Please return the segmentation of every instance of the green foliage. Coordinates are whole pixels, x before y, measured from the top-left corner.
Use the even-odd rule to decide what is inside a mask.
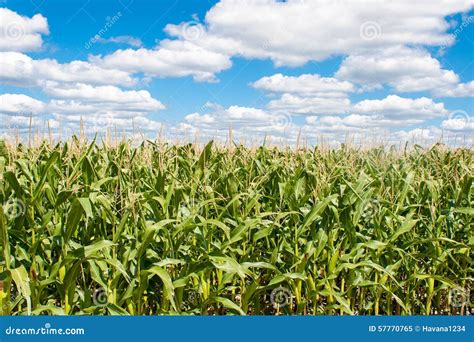
[[[240,146],[228,149],[209,144],[201,149],[194,145],[176,146],[147,142],[135,148],[126,142],[112,148],[94,143],[86,145],[75,139],[62,145],[33,147],[0,145],[0,199],[4,206],[0,210],[0,298],[3,314],[246,314],[466,314],[470,303],[453,303],[452,292],[472,286],[473,208],[473,151],[469,149],[451,150],[438,145],[428,150],[417,149],[404,153],[380,148],[362,152],[345,147],[338,150],[281,150],[263,147],[253,150]],[[286,302],[275,305],[272,295],[275,289],[289,295]]]

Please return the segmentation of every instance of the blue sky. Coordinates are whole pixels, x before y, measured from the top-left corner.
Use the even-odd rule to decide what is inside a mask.
[[[3,123],[2,135],[29,130],[29,115],[33,114],[35,127],[40,131],[48,121],[55,133],[77,132],[80,117],[90,132],[117,128],[129,132],[134,125],[147,136],[154,137],[160,128],[168,138],[194,139],[197,134],[202,139],[225,139],[230,126],[241,141],[259,141],[265,136],[292,143],[300,132],[311,142],[317,143],[321,137],[330,142],[339,143],[351,136],[357,141],[382,140],[387,143],[419,140],[430,143],[447,136],[455,142],[472,144],[474,101],[474,32],[473,1],[431,1],[429,6],[415,5],[409,1],[354,1],[342,0],[300,1],[174,1],[115,0],[107,1],[7,1],[2,2],[0,49],[0,115]]]

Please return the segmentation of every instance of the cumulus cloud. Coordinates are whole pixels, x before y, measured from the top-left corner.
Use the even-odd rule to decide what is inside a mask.
[[[38,118],[46,111],[46,104],[39,100],[23,94],[0,94],[0,135],[7,130],[13,127],[17,129],[25,129],[32,125],[36,126],[40,121]]]
[[[341,98],[334,97],[320,98],[311,96],[311,87],[296,87],[294,83],[295,79],[291,79],[291,88],[294,94],[300,93],[309,95],[296,95],[284,93],[282,97],[276,100],[271,100],[264,109],[236,106],[224,107],[213,105],[199,113],[191,113],[177,126],[180,133],[198,134],[209,137],[225,137],[228,130],[232,128],[236,136],[260,138],[267,135],[276,138],[294,140],[300,131],[307,137],[315,139],[323,135],[333,141],[343,142],[347,134],[355,134],[362,138],[368,138],[376,140],[382,137],[391,141],[398,136],[404,136],[407,128],[416,126],[424,123],[431,119],[448,117],[448,112],[443,103],[436,103],[431,99],[424,97],[413,99],[390,95],[383,99],[369,100],[363,100],[353,105],[349,102],[341,102]],[[282,87],[265,79],[265,82],[260,82],[259,87],[273,91],[289,91],[288,87]],[[297,124],[297,115],[306,115],[305,125]],[[334,108],[340,108],[340,113],[334,113]],[[347,87],[347,92],[352,88]],[[318,94],[320,89],[315,89]]]
[[[142,131],[151,132],[156,130],[160,123],[147,117],[148,115],[165,108],[160,102],[152,98],[148,91],[123,91],[118,88],[110,86],[94,87],[88,85],[78,84],[70,88],[67,88],[59,92],[58,88],[52,88],[59,99],[54,99],[44,102],[22,94],[0,94],[0,107],[1,131],[11,128],[26,129],[30,124],[30,114],[34,116],[32,126],[36,128],[47,121],[51,129],[62,128],[70,133],[79,133],[79,127],[81,123],[88,129],[88,133],[92,134],[114,128],[122,129],[128,131],[134,128]]]
[[[0,52],[0,80],[4,83],[21,86],[42,86],[45,81],[70,82],[78,82],[94,84],[124,85],[129,86],[134,85],[136,81],[128,72],[115,69],[109,69],[100,67],[87,62],[77,60],[67,63],[60,63],[53,59],[42,59],[36,60],[22,53],[14,52]]]
[[[290,93],[304,95],[309,95],[329,97],[338,97],[345,96],[349,93],[354,91],[354,87],[352,83],[345,81],[341,81],[335,78],[327,77],[322,77],[317,74],[304,74],[296,77],[294,76],[286,76],[279,73],[271,76],[261,78],[252,84],[254,88],[276,93]]]
[[[298,77],[293,77],[277,74],[270,77],[264,77],[253,83],[253,87],[276,93],[283,93],[280,98],[269,101],[266,108],[273,112],[283,112],[293,115],[337,115],[346,114],[351,111],[355,114],[369,115],[377,117],[379,121],[385,119],[390,120],[405,120],[410,119],[410,123],[422,122],[428,119],[440,117],[447,113],[443,103],[436,103],[431,99],[424,97],[414,99],[391,95],[383,99],[369,100],[364,100],[352,105],[347,95],[354,90],[353,84],[346,81],[341,81],[336,78],[325,78],[318,75],[302,75]],[[336,118],[333,118],[334,122],[338,122]]]
[[[465,116],[461,117],[457,117],[449,118],[446,120],[442,121],[441,126],[443,129],[456,132],[469,133],[474,133],[474,118],[466,114]]]
[[[321,116],[323,117],[313,116],[307,117],[306,122],[307,124],[321,132],[338,132],[351,133],[364,132],[367,134],[373,134],[380,131],[387,132],[393,131],[394,127],[398,129],[417,124],[421,122],[421,120],[411,119],[400,121],[387,118],[381,115],[367,115],[351,114],[346,116]]]
[[[232,126],[236,127],[251,126],[255,127],[260,126],[271,126],[272,122],[272,116],[264,110],[250,107],[232,106],[225,108],[218,106],[213,106],[212,111],[206,114],[194,113],[188,115],[184,118],[184,122],[191,124],[197,127],[213,129],[214,128],[222,128],[227,129]]]
[[[251,107],[231,106],[226,108],[216,105],[208,104],[207,113],[194,113],[187,115],[181,123],[177,127],[177,132],[182,135],[187,135],[198,134],[204,137],[213,138],[225,138],[230,128],[232,129],[235,140],[244,139],[260,138],[267,136],[278,138],[290,138],[297,134],[298,126],[292,122],[291,116],[272,113],[265,110]]]
[[[73,61],[69,63],[59,63],[53,59],[46,59],[36,60],[24,54],[16,52],[0,52],[0,79],[3,83],[23,87],[38,87],[51,99],[47,102],[42,102],[25,95],[17,94],[3,94],[0,112],[8,122],[10,126],[25,127],[26,118],[21,115],[31,113],[41,113],[43,120],[48,120],[53,129],[60,122],[62,127],[78,132],[78,118],[82,118],[82,122],[89,125],[91,130],[102,130],[106,127],[121,125],[128,129],[132,124],[130,120],[134,118],[137,124],[146,123],[146,130],[157,127],[145,116],[164,109],[164,105],[145,90],[123,90],[115,85],[133,86],[137,81],[127,72],[114,69],[109,69],[81,61]]]
[[[230,68],[232,64],[229,56],[202,47],[190,41],[174,40],[163,40],[157,49],[151,50],[143,48],[136,50],[130,49],[118,50],[109,55],[103,56],[91,56],[90,61],[107,68],[111,68],[128,71],[134,73],[143,73],[148,76],[159,77],[180,77],[191,76],[197,81],[215,81],[215,74],[223,70]]]
[[[161,110],[166,108],[161,102],[153,98],[147,90],[134,91],[136,90],[125,91],[115,86],[94,86],[80,83],[60,86],[54,82],[50,82],[45,85],[44,91],[55,98],[73,100],[91,104],[98,106],[110,108],[112,107],[119,111],[142,112]]]
[[[442,97],[474,97],[474,81],[469,81],[471,82],[464,83],[460,83],[453,87],[449,88],[444,88],[435,89],[434,92],[435,96]]]
[[[454,44],[456,34],[447,34],[455,28],[446,16],[472,9],[474,0],[438,1],[429,5],[406,1],[377,0],[367,5],[366,1],[292,0],[285,1],[267,0],[222,0],[209,10],[203,22],[194,21],[168,25],[163,29],[170,38],[159,41],[153,49],[143,48],[140,40],[131,36],[119,36],[100,40],[105,43],[127,44],[133,48],[120,49],[110,54],[90,56],[88,60],[60,63],[53,59],[34,59],[20,52],[42,48],[42,35],[48,34],[47,20],[39,14],[31,18],[21,16],[12,11],[0,9],[0,41],[0,82],[9,85],[40,88],[49,98],[43,102],[22,94],[4,94],[0,99],[0,120],[8,118],[25,127],[29,117],[20,113],[33,113],[37,119],[49,119],[52,128],[77,129],[80,123],[98,130],[113,126],[126,130],[136,127],[149,132],[157,131],[163,125],[151,117],[153,113],[164,109],[164,105],[145,90],[126,90],[119,88],[136,86],[138,78],[191,77],[196,81],[215,82],[217,74],[232,67],[232,58],[269,59],[277,66],[300,66],[310,61],[322,61],[339,55],[344,59],[333,78],[310,73],[291,77],[280,73],[260,78],[251,84],[253,88],[264,92],[270,97],[263,109],[237,105],[225,107],[209,103],[200,113],[191,113],[175,126],[167,128],[170,133],[183,136],[194,134],[225,138],[230,127],[236,136],[261,138],[266,136],[294,140],[300,131],[314,140],[323,134],[333,141],[343,141],[346,134],[375,138],[388,136],[387,141],[406,140],[415,136],[432,142],[441,129],[463,133],[472,131],[472,121],[450,116],[443,103],[408,93],[428,91],[435,97],[466,97],[474,95],[474,81],[463,83],[455,72],[444,68],[438,60],[430,55],[427,48]],[[387,86],[404,96],[390,95],[381,99],[365,99],[353,104],[349,97],[356,93]],[[15,43],[7,42],[12,28],[20,27],[21,40]],[[438,127],[418,128],[432,119],[444,119]]]
[[[130,134],[135,132],[141,140],[147,135],[156,134],[162,129],[162,123],[142,116],[134,117],[112,117],[103,113],[94,113],[89,115],[69,115],[65,116],[60,114],[53,114],[51,119],[48,120],[48,124],[57,134],[59,133],[63,136],[70,136],[74,134],[79,135],[81,124],[84,129],[86,134],[93,135],[97,133],[103,133],[109,131],[119,134],[126,133]]]
[[[78,84],[75,86],[60,92],[55,87],[53,91],[57,92],[58,99],[53,99],[48,102],[44,102],[33,98],[23,94],[4,94],[0,95],[0,113],[9,115],[22,114],[34,114],[49,113],[77,115],[85,115],[95,113],[106,113],[112,115],[132,117],[135,116],[141,116],[164,109],[164,105],[160,102],[152,97],[147,91],[123,91],[115,87],[93,87],[86,85]],[[60,99],[62,97],[66,99]]]
[[[273,94],[281,94],[280,98],[272,100],[268,103],[267,108],[272,111],[283,113],[288,113],[294,115],[329,114],[341,114],[347,112],[351,103],[347,95],[355,90],[352,83],[345,81],[339,81],[338,79],[329,77],[322,77],[317,74],[305,74],[298,76],[287,76],[280,74],[264,77],[256,81],[252,85],[253,87]]]
[[[385,84],[389,85],[399,92],[408,92],[431,91],[437,96],[450,97],[472,96],[472,85],[468,84],[462,84],[457,74],[450,70],[443,69],[439,61],[431,56],[425,49],[419,48],[410,48],[401,46],[397,46],[382,50],[358,55],[351,55],[344,59],[335,75],[339,79],[347,80],[360,85],[365,89],[381,88]]]
[[[53,129],[60,126],[78,129],[78,122],[94,123],[93,128],[102,128],[104,122],[111,125],[121,125],[128,130],[134,121],[138,125],[146,125],[145,130],[157,128],[156,122],[145,117],[166,107],[146,90],[123,90],[117,86],[134,86],[138,82],[128,71],[102,67],[88,62],[76,60],[66,63],[60,63],[54,59],[34,59],[21,52],[37,50],[42,46],[42,34],[49,34],[46,18],[39,14],[31,18],[25,17],[5,8],[0,8],[0,80],[2,84],[20,87],[39,87],[50,99],[42,101],[23,94],[0,94],[0,119],[2,123],[2,131],[11,128],[22,130],[39,127],[40,123],[48,121]],[[137,41],[122,37],[114,37],[113,41],[136,45]]]
[[[19,14],[7,8],[0,8],[0,51],[32,51],[40,49],[43,43],[42,36],[49,34],[47,19],[40,14],[37,14],[30,18]]]
[[[129,45],[136,48],[141,47],[143,44],[140,38],[135,37],[127,35],[122,35],[124,36],[118,36],[107,38],[108,39],[100,38],[98,41],[102,43],[111,43],[124,44]]]
[[[342,114],[347,112],[351,107],[351,103],[348,98],[326,97],[317,97],[309,96],[305,97],[289,94],[283,94],[278,100],[272,100],[268,103],[267,108],[273,111],[280,112],[286,112],[294,115],[333,114]]]
[[[17,114],[24,114],[26,115],[42,113],[45,109],[45,104],[41,101],[35,99],[23,94],[0,94],[0,113],[12,115]]]
[[[437,127],[431,126],[421,128],[416,128],[409,130],[399,130],[394,132],[389,135],[387,143],[394,144],[398,144],[408,142],[415,143],[421,145],[428,146],[443,141],[443,134],[442,130]],[[457,143],[454,140],[453,143]]]
[[[367,114],[393,120],[413,120],[418,122],[422,122],[429,119],[442,117],[448,115],[448,110],[445,108],[443,103],[436,103],[431,99],[424,97],[413,99],[400,97],[396,95],[390,95],[385,98],[380,100],[363,100],[354,105],[352,109],[354,113],[361,114]]]
[[[381,0],[368,3],[362,0],[350,1],[329,1],[325,0],[305,1],[295,0],[283,1],[248,1],[222,0],[208,11],[205,18],[208,25],[208,34],[232,40],[237,48],[236,53],[248,58],[270,58],[277,66],[286,65],[295,66],[303,64],[311,60],[320,61],[334,55],[346,55],[398,45],[408,45],[445,46],[453,43],[454,37],[446,33],[449,25],[444,18],[449,15],[470,10],[474,4],[472,0],[456,1],[439,1],[427,4],[401,0],[397,1]]]
[[[334,142],[343,142],[348,134],[358,136],[363,139],[382,140],[393,142],[399,136],[405,137],[420,133],[417,131],[404,129],[422,123],[428,119],[436,117],[445,117],[448,113],[442,103],[434,103],[431,99],[423,98],[414,99],[404,98],[392,95],[380,100],[365,100],[357,103],[349,109],[353,114],[334,116],[322,115],[306,117],[305,124],[298,124],[294,112],[290,111],[283,114],[275,110],[235,106],[226,107],[212,106],[206,112],[189,114],[177,127],[179,133],[196,134],[212,138],[226,138],[228,130],[232,128],[234,135],[240,138],[261,138],[265,136],[270,136],[276,139],[294,141],[300,132],[306,137],[316,140],[323,136]]]
[[[153,49],[133,49],[119,50],[109,55],[91,57],[90,60],[106,66],[157,77],[174,77],[191,76],[198,81],[215,81],[216,74],[231,67],[231,58],[238,56],[250,59],[270,59],[278,66],[300,66],[310,61],[321,61],[336,55],[359,55],[396,46],[418,45],[423,46],[448,46],[454,42],[454,36],[446,33],[450,26],[445,17],[455,13],[468,11],[473,5],[473,0],[447,1],[439,1],[428,6],[403,0],[395,1],[384,0],[373,2],[368,7],[366,1],[358,0],[349,2],[320,0],[310,1],[290,0],[285,2],[272,0],[239,2],[234,0],[222,0],[207,12],[204,24],[195,21],[167,25],[164,31],[174,39],[164,39]]]
[[[79,120],[92,132],[104,130],[111,127],[119,127],[129,130],[135,119],[135,126],[146,124],[143,129],[149,131],[156,127],[153,120],[149,120],[145,116],[164,109],[164,105],[145,90],[123,90],[115,85],[122,85],[133,86],[135,81],[128,72],[112,69],[103,68],[88,62],[76,61],[62,64],[52,59],[35,60],[30,57],[18,52],[0,52],[0,79],[3,83],[26,87],[38,87],[51,99],[46,103],[21,94],[6,94],[2,95],[0,106],[0,112],[4,126],[25,129],[29,128],[29,113],[40,114],[33,122],[33,126],[40,125],[41,121],[48,121],[51,128],[67,129],[71,132],[79,132]]]

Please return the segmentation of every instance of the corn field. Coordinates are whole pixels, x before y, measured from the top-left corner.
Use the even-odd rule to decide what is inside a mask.
[[[404,150],[381,148],[362,150],[343,146],[338,149],[290,149],[266,147],[223,146],[173,145],[148,141],[136,146],[126,141],[112,145],[73,139],[56,145],[46,142],[38,146],[0,144],[0,248],[0,289],[1,313],[8,315],[68,314],[127,315],[358,315],[473,314],[469,295],[473,278],[473,150],[466,148],[450,149],[441,145],[426,149],[417,146]]]

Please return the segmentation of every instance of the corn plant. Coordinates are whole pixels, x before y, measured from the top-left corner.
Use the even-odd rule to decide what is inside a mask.
[[[265,315],[286,314],[313,315],[470,314],[469,294],[473,277],[473,150],[466,148],[451,149],[438,145],[425,149],[398,150],[383,148],[360,150],[344,146],[338,149],[300,149],[229,147],[166,144],[147,141],[138,146],[125,141],[114,146],[74,139],[55,145],[46,142],[39,146],[0,146],[0,256],[0,291],[1,313],[9,315],[42,314],[73,314],[148,315],[155,314],[228,315]]]

